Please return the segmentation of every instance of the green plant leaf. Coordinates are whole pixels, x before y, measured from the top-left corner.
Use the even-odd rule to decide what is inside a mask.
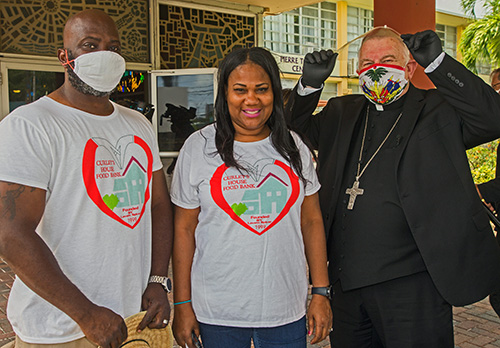
[[[484,18],[476,19],[474,10],[477,0],[461,0],[461,4],[466,14],[474,18],[468,26],[463,30],[458,47],[463,56],[462,62],[469,69],[477,73],[476,65],[478,60],[487,60],[493,65],[500,65],[500,0],[485,0],[482,5],[485,13]]]
[[[495,139],[495,141],[485,144],[476,147],[471,149],[467,150],[467,154],[472,175],[475,183],[478,184],[491,180],[495,178],[496,168],[496,151],[499,141]]]

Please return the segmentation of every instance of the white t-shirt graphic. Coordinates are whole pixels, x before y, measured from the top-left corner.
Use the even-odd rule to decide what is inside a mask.
[[[192,304],[198,320],[208,324],[247,327],[271,327],[283,325],[300,319],[305,313],[308,287],[304,249],[300,221],[301,205],[305,195],[312,195],[320,189],[309,151],[296,134],[292,134],[301,154],[304,175],[308,182],[306,187],[283,157],[274,149],[269,138],[250,143],[234,142],[235,157],[247,170],[241,171],[226,166],[215,150],[215,125],[210,125],[190,136],[184,145],[177,162],[172,183],[171,197],[174,204],[187,209],[201,208],[195,233],[196,247],[192,268]]]
[[[96,116],[61,104],[48,97],[44,97],[35,102],[17,109],[0,122],[0,164],[0,180],[44,189],[47,193],[45,211],[36,231],[54,254],[59,265],[66,276],[94,303],[106,307],[123,316],[128,316],[140,311],[141,297],[146,287],[151,265],[151,173],[162,168],[152,125],[139,113],[113,103],[114,111],[110,116]],[[10,294],[7,310],[9,320],[15,332],[23,341],[43,344],[64,343],[84,336],[75,322],[64,313],[38,296],[17,277]]]
[[[114,145],[104,138],[96,137],[89,139],[85,147],[83,159],[83,176],[85,187],[90,198],[105,214],[128,227],[133,228],[139,223],[145,208],[145,203],[150,199],[149,184],[152,174],[152,154],[150,148],[140,137],[132,135],[124,135]]]

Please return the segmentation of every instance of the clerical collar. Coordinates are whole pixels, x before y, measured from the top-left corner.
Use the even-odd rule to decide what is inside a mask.
[[[369,102],[370,111],[371,110],[375,110],[379,112],[381,112],[391,110],[398,110],[402,109],[405,100],[408,93],[408,92],[403,95],[397,100],[390,104],[381,106],[383,105],[376,104]]]

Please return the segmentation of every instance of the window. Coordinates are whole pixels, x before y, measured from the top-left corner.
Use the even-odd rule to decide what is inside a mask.
[[[216,72],[215,68],[199,69],[160,70],[152,72],[151,77],[152,100],[156,107],[156,117],[153,115],[153,125],[157,130],[160,153],[161,157],[176,157],[184,142],[191,133],[214,121],[214,107],[216,83],[215,78]]]
[[[362,93],[361,89],[358,83],[350,83],[349,81],[348,85],[348,89],[352,91],[350,92],[353,94],[358,94]]]
[[[111,100],[119,104],[135,110],[141,112],[147,119],[151,121],[154,113],[154,105],[147,102],[149,99],[149,92],[147,86],[149,82],[149,75],[146,71],[132,70],[126,70],[119,84],[116,89],[110,97]]]
[[[436,32],[441,40],[444,51],[449,55],[456,58],[457,54],[457,29],[456,27],[440,24],[436,24]],[[479,56],[476,62],[476,67],[478,74],[489,75],[491,71],[491,65],[488,59]]]
[[[336,97],[338,94],[338,84],[334,82],[326,82],[325,84],[321,95],[321,99],[324,100],[328,100],[333,97]]]
[[[11,112],[18,107],[32,102],[52,92],[61,86],[64,81],[64,73],[62,72],[27,70],[19,70],[13,69],[8,71],[9,103],[9,112]]]
[[[440,24],[436,24],[436,32],[440,38],[442,43],[443,49],[447,54],[455,58],[456,58],[457,44],[457,31],[456,27],[445,25]]]
[[[162,69],[211,68],[217,66],[228,53],[237,48],[255,46],[255,26],[256,20],[254,15],[248,16],[249,12],[245,11],[240,14],[219,12],[215,10],[204,9],[185,1],[176,1],[176,3],[186,3],[186,8],[172,4],[159,4],[159,37],[154,39],[159,40],[160,64]],[[146,3],[153,2],[141,0]]]
[[[348,41],[352,40],[361,35],[367,32],[373,28],[373,11],[355,7],[348,6],[347,25],[347,39]],[[358,65],[358,52],[361,42],[362,41],[358,40],[349,45],[348,50],[348,75],[354,75]]]
[[[12,112],[16,108],[22,105],[33,102],[41,97],[49,94],[59,88],[64,82],[64,72],[56,71],[47,71],[12,69],[8,69],[8,76],[9,100],[9,108],[8,112]],[[110,97],[114,102],[141,112],[151,121],[153,110],[153,105],[146,103],[147,98],[145,85],[147,84],[148,74],[144,71],[136,71],[126,70],[117,88]]]
[[[323,2],[314,5],[306,6],[274,16],[268,16],[264,18],[264,46],[272,51],[280,53],[305,54],[319,49],[332,48],[336,48],[336,3]]]

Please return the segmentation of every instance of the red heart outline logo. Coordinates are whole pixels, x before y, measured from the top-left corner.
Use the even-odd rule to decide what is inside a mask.
[[[260,236],[266,232],[275,225],[288,213],[290,209],[297,200],[300,192],[299,179],[289,166],[279,160],[275,160],[272,164],[279,166],[288,174],[291,184],[291,195],[282,211],[279,214],[267,227],[260,232],[256,230],[249,225],[239,216],[232,209],[224,198],[222,188],[222,178],[224,173],[229,167],[223,164],[216,169],[210,181],[210,186],[211,194],[216,204],[230,216],[235,221],[252,232]]]
[[[153,157],[150,149],[146,142],[138,136],[134,136],[134,143],[140,146],[145,151],[147,158],[147,178],[146,189],[142,209],[138,218],[135,223],[131,225],[125,221],[106,205],[99,191],[95,177],[95,168],[96,152],[99,145],[92,139],[88,140],[85,147],[82,164],[82,171],[84,184],[87,190],[87,192],[92,201],[97,205],[100,210],[110,217],[129,228],[133,229],[141,220],[145,210],[146,204],[150,197],[150,187],[149,183],[151,182]]]

